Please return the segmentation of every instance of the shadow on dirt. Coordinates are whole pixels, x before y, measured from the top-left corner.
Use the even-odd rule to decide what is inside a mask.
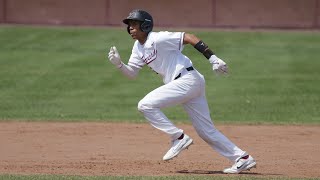
[[[227,175],[221,171],[214,171],[198,170],[178,170],[180,171],[176,171],[176,173],[185,174],[223,174]],[[246,171],[248,172],[241,172],[240,174],[248,175],[261,176],[267,176],[265,175],[272,176],[282,176],[282,174],[266,174],[258,173],[250,172]]]

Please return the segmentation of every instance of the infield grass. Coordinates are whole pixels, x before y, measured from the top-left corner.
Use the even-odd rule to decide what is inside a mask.
[[[30,27],[0,26],[0,120],[5,121],[92,121],[146,122],[143,117],[137,110],[137,104],[148,92],[162,84],[162,79],[148,68],[143,68],[136,80],[128,80],[107,60],[106,55],[111,45],[117,46],[122,58],[126,63],[130,54],[133,43],[125,29],[58,27]],[[185,46],[184,53],[191,58],[195,66],[206,78],[207,97],[214,122],[223,123],[304,124],[320,124],[320,32],[243,32],[203,31],[194,33],[211,47],[219,57],[225,60],[230,68],[230,74],[225,77],[214,75],[208,62],[202,55],[189,45]],[[189,122],[188,118],[181,107],[165,108],[166,115],[175,122]]]

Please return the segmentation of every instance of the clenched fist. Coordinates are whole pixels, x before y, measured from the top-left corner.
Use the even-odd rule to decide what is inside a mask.
[[[120,56],[115,46],[112,46],[110,49],[108,56],[109,59],[111,63],[115,65],[117,68],[121,68],[123,64],[122,63]]]
[[[228,72],[228,68],[225,62],[216,56],[214,55],[212,55],[209,59],[209,61],[212,65],[213,71],[214,71],[219,74],[227,74]]]

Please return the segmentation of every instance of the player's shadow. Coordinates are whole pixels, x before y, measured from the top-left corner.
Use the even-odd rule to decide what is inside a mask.
[[[224,171],[215,171],[199,170],[178,170],[180,171],[176,171],[176,173],[187,174],[224,174],[224,175],[226,174],[222,172]],[[269,175],[280,176],[283,174],[265,174],[250,172],[241,172],[240,174],[250,175],[259,176],[264,176]]]
[[[176,171],[176,173],[187,174],[225,174],[221,171],[214,171],[198,170],[178,170],[180,171]]]

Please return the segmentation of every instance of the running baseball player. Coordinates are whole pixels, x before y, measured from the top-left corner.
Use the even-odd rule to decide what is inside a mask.
[[[150,123],[154,127],[162,131],[170,136],[172,140],[171,147],[163,157],[163,160],[167,161],[175,157],[182,151],[192,145],[193,141],[183,130],[175,126],[160,109],[171,106],[181,104],[187,112],[198,135],[214,149],[223,156],[234,162],[232,166],[223,170],[224,173],[239,173],[243,171],[248,170],[256,166],[255,160],[246,152],[242,150],[233,143],[219,131],[215,127],[210,117],[210,113],[205,95],[205,78],[193,66],[191,60],[181,52],[185,44],[190,44],[207,58],[211,64],[213,69],[216,73],[227,74],[227,66],[225,62],[216,56],[205,43],[193,34],[182,32],[152,32],[153,26],[153,18],[148,12],[141,10],[133,10],[123,21],[127,26],[127,31],[135,41],[130,58],[127,65],[123,63],[115,46],[111,47],[108,57],[111,62],[126,76],[131,79],[135,78],[142,67],[146,65],[150,67],[155,72],[162,76],[164,85],[155,89],[146,95],[138,104],[138,109]]]

